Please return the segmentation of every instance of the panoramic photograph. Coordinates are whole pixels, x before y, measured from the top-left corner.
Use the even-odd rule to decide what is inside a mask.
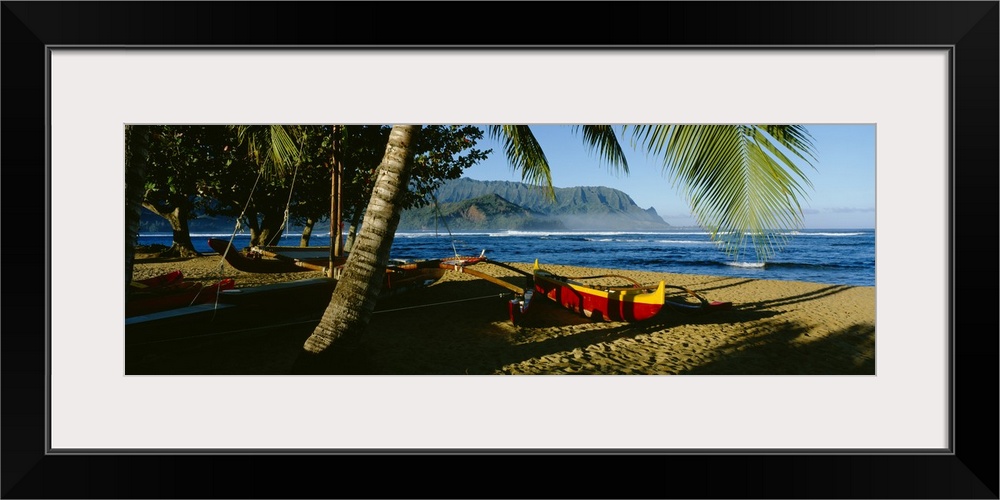
[[[125,239],[124,362],[129,375],[876,375],[875,291],[875,124],[752,125],[748,124],[478,125],[251,125],[125,125]]]

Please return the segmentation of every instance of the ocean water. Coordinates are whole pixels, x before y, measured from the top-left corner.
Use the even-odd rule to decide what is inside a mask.
[[[707,232],[694,228],[644,232],[586,232],[503,231],[491,232],[400,232],[395,235],[391,256],[398,259],[431,259],[455,255],[479,255],[484,249],[487,257],[500,262],[532,262],[537,259],[542,264],[555,264],[605,268],[778,280],[806,281],[826,284],[875,286],[875,231],[871,229],[811,229],[788,233],[787,244],[768,262],[761,264],[754,260],[734,261],[712,242]],[[230,239],[231,234],[191,234],[197,251],[213,253],[207,244],[208,238]],[[150,233],[139,235],[139,245],[159,244],[171,245],[170,233]],[[275,245],[298,245],[300,234],[289,233]],[[237,234],[233,242],[238,249],[249,245],[249,234]],[[313,234],[312,245],[329,245],[329,234]]]

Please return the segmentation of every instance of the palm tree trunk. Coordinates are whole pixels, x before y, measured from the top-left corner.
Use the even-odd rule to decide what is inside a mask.
[[[146,175],[146,159],[148,154],[149,132],[148,127],[127,125],[125,129],[125,256],[125,285],[126,297],[130,289],[133,273],[135,248],[137,243]]]
[[[356,362],[351,356],[369,322],[382,286],[394,234],[400,218],[402,196],[406,192],[412,163],[414,145],[420,130],[419,126],[396,125],[392,128],[383,160],[378,169],[375,185],[357,238],[331,300],[315,330],[305,343],[296,364],[295,373],[337,373],[352,368],[343,364]]]

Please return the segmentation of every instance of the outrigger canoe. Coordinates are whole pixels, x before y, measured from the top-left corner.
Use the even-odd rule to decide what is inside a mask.
[[[164,311],[199,304],[215,302],[218,292],[235,288],[235,283],[233,279],[228,278],[208,285],[195,281],[180,281],[166,285],[140,290],[133,289],[125,303],[125,317],[130,317]]]
[[[138,291],[168,286],[175,284],[183,280],[183,272],[180,270],[175,270],[170,272],[149,278],[137,280],[133,280],[130,285],[134,291]]]
[[[641,284],[625,276],[613,275],[574,278],[558,275],[540,268],[537,259],[533,269],[533,294],[526,294],[525,299],[511,303],[511,321],[527,312],[532,297],[543,296],[570,310],[590,318],[602,318],[607,321],[637,322],[647,320],[657,315],[665,307],[689,310],[724,309],[731,307],[731,302],[709,301],[685,288],[667,284],[661,280],[658,284],[650,286]],[[581,280],[595,278],[620,278],[629,282],[628,286],[604,286],[584,284]],[[693,297],[695,302],[676,300],[668,300],[667,289],[675,289],[683,291],[687,297]]]
[[[221,255],[234,268],[241,271],[255,273],[283,273],[313,271],[326,271],[329,264],[328,247],[253,247],[244,252],[237,250],[229,242],[216,239],[208,239],[208,245]],[[417,261],[390,260],[387,270],[387,284],[394,282],[399,283],[403,280],[414,280],[443,275],[443,271],[451,269],[456,270],[487,260],[483,254],[477,257],[459,256]],[[333,264],[338,267],[346,263],[347,257],[338,257]]]
[[[210,247],[221,255],[234,268],[241,271],[253,273],[288,273],[310,271],[321,271],[325,273],[329,264],[328,247],[254,247],[245,252],[238,251],[227,241],[209,238],[208,243]],[[462,271],[465,267],[487,260],[483,254],[477,257],[459,256],[428,260],[412,261],[391,260],[387,268],[380,296],[395,295],[404,291],[429,285],[442,277],[447,270]],[[338,267],[346,263],[346,257],[341,257],[333,263]]]
[[[236,249],[227,241],[210,238],[207,243],[212,249],[220,254],[234,268],[241,271],[255,273],[284,273],[318,271],[325,271],[329,264],[329,253],[314,248],[304,247],[289,255],[285,252],[279,252],[262,249],[252,249],[245,253]],[[341,257],[333,262],[336,267],[346,262],[346,258]]]
[[[464,272],[466,267],[487,260],[484,256],[475,257],[463,256],[456,256],[443,259],[434,259],[409,262],[396,260],[387,266],[382,295],[385,295],[387,290],[394,295],[400,292],[429,285],[442,277],[448,271]]]

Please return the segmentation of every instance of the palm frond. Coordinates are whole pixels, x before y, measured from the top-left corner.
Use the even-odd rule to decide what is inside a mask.
[[[758,125],[757,128],[767,134],[794,154],[811,166],[812,162],[816,160],[815,149],[812,143],[812,137],[805,128],[801,126],[785,125]]]
[[[294,133],[287,127],[282,125],[270,125],[268,129],[269,141],[268,155],[271,163],[281,175],[285,175],[288,168],[295,164],[296,159],[301,155],[300,150],[293,137]]]
[[[262,172],[269,177],[282,177],[287,175],[291,167],[301,154],[294,138],[294,132],[284,125],[230,125],[231,128],[236,130],[239,143],[247,145],[247,153]]]
[[[487,128],[492,138],[496,140],[502,141],[506,157],[512,168],[520,172],[524,182],[537,186],[543,187],[546,191],[547,196],[554,200],[555,194],[549,164],[541,147],[527,125],[492,125]]]
[[[719,242],[727,254],[736,259],[745,258],[747,244],[751,244],[757,261],[767,261],[787,242],[788,231],[801,228],[802,216],[799,198],[807,195],[799,182],[811,185],[801,169],[782,149],[809,163],[809,158],[815,158],[808,134],[799,126],[726,125],[639,125],[632,128],[632,138],[651,154],[662,156],[664,173],[675,189],[679,188],[687,198],[697,222],[710,231],[713,240]]]
[[[582,132],[585,145],[593,151],[597,152],[602,159],[608,163],[614,173],[622,172],[627,175],[629,171],[627,160],[621,148],[620,143],[611,125],[577,125],[573,127],[573,132]]]

